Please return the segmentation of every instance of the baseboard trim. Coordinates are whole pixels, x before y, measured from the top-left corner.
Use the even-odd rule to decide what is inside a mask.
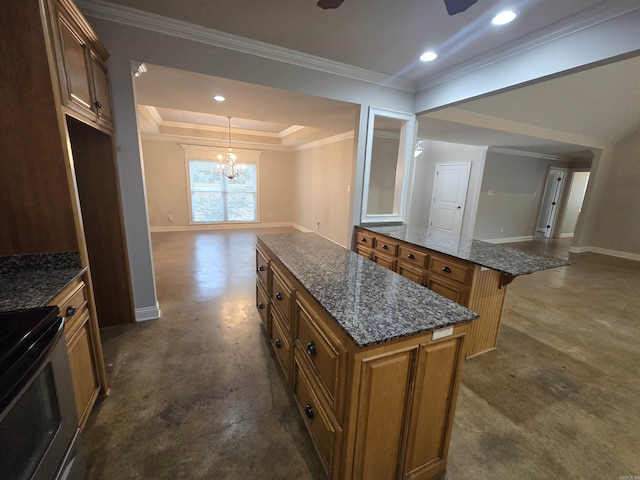
[[[157,319],[161,317],[161,312],[158,301],[154,307],[144,307],[135,309],[135,314],[136,322],[140,322],[145,321]]]
[[[510,237],[491,239],[483,239],[482,241],[495,244],[520,242],[529,241],[533,240],[535,238],[532,236],[521,236],[519,237]]]
[[[302,226],[296,223],[291,223],[290,226],[299,230],[306,233],[312,232],[312,230]]]
[[[256,222],[254,223],[233,223],[217,224],[191,225],[169,226],[160,226],[150,227],[150,231],[153,233],[160,232],[173,232],[196,231],[204,231],[238,229],[274,228],[275,227],[286,227],[291,226],[297,229],[296,225],[290,222],[272,222],[270,223]]]
[[[572,238],[574,237],[574,233],[562,233],[560,236],[560,238]]]
[[[569,251],[572,253],[593,253],[616,257],[636,261],[640,261],[640,254],[633,253],[629,252],[619,251],[597,247],[588,246],[584,247],[575,247],[571,246]]]

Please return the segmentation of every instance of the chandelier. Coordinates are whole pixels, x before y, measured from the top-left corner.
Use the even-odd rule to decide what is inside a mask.
[[[228,116],[228,140],[229,144],[227,150],[226,157],[220,154],[218,155],[217,174],[225,177],[230,180],[240,180],[246,173],[246,165],[237,165],[237,155],[233,151],[231,145],[231,124],[230,126],[231,117]]]

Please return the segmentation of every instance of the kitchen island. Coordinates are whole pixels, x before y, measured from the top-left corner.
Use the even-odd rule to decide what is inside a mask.
[[[496,349],[504,301],[508,285],[518,276],[570,264],[565,260],[542,256],[477,240],[468,240],[457,238],[421,227],[415,227],[404,224],[396,226],[378,226],[362,225],[355,228],[354,241],[354,250],[361,255],[415,282],[480,314],[480,318],[471,327],[465,347],[465,356],[469,358]]]
[[[267,335],[327,474],[332,479],[362,479],[429,478],[444,471],[461,373],[465,335],[477,314],[373,263],[330,241],[312,233],[287,233],[283,234],[262,234],[257,237],[256,260],[256,303]]]

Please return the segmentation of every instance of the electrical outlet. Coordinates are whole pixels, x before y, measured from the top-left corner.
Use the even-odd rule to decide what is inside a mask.
[[[316,229],[318,230],[320,227],[320,222],[316,222]]]
[[[500,227],[500,233],[503,233],[504,231],[504,227]]]
[[[173,222],[174,219],[173,214],[169,214],[168,219],[169,222]]]

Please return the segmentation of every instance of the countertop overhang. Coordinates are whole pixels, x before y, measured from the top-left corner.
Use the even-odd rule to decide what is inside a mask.
[[[339,245],[316,234],[296,232],[277,234],[260,234],[256,236],[336,322],[358,347],[365,347],[466,322],[477,318],[478,314],[364,258]]]
[[[512,277],[528,274],[538,271],[570,265],[567,260],[542,256],[516,249],[486,242],[480,240],[455,238],[450,235],[442,234],[423,227],[416,227],[408,225],[374,226],[363,224],[360,228],[441,253],[501,272]]]

